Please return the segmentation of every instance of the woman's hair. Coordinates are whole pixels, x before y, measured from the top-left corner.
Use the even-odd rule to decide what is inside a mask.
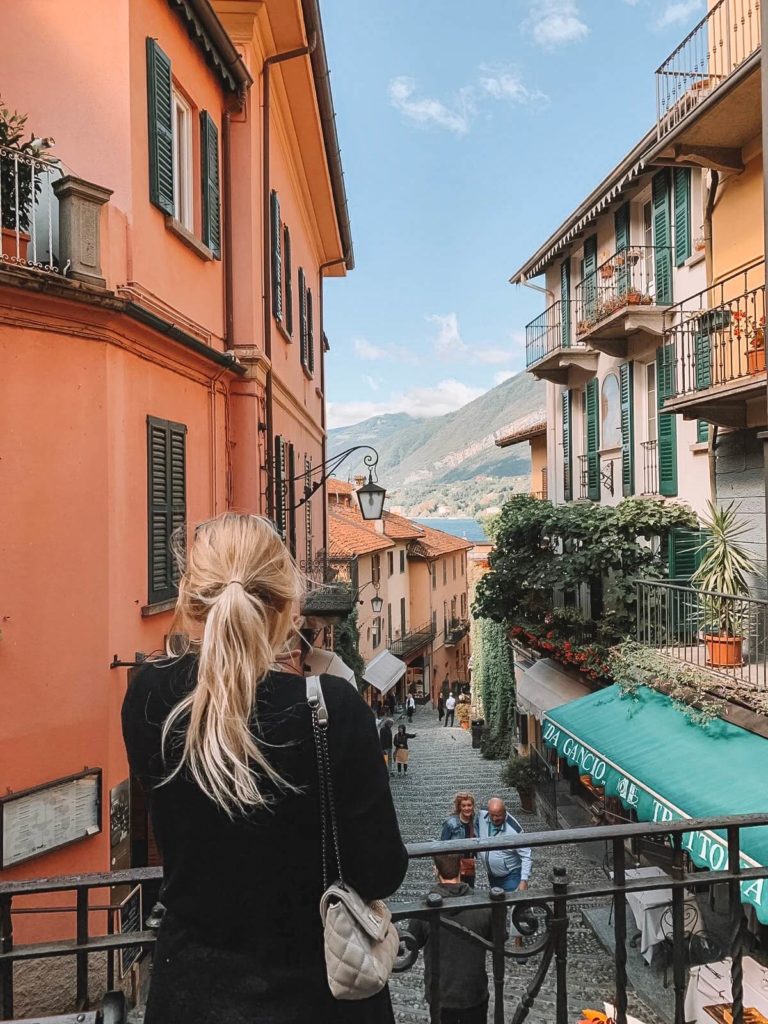
[[[463,801],[468,800],[472,800],[473,812],[476,806],[476,802],[475,798],[471,793],[465,792],[460,792],[455,795],[454,802],[454,814],[458,815],[460,812],[460,806]]]
[[[406,726],[402,724],[398,727],[398,732],[402,733],[406,732]]]
[[[267,801],[261,790],[259,776],[265,776],[279,788],[291,788],[271,766],[252,730],[257,688],[284,647],[292,631],[294,607],[302,592],[302,575],[269,520],[258,516],[226,513],[197,527],[188,555],[178,552],[186,564],[181,580],[172,633],[184,633],[199,644],[197,679],[194,689],[173,708],[164,725],[162,735],[163,751],[174,729],[182,722],[186,730],[182,755],[170,778],[185,767],[201,789],[229,815],[265,805]]]

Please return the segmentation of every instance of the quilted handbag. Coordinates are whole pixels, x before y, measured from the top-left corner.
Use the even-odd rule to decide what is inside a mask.
[[[344,881],[342,869],[327,739],[328,713],[318,675],[306,678],[306,693],[311,712],[320,786],[322,866],[324,891],[320,901],[320,913],[323,924],[326,967],[329,988],[335,999],[348,1001],[367,999],[382,990],[390,977],[399,948],[399,938],[386,905],[380,901],[367,902]],[[328,854],[333,853],[339,880],[329,886],[328,875]],[[329,850],[329,834],[334,850]]]

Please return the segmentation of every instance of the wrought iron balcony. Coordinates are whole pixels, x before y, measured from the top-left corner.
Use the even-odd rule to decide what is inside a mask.
[[[467,634],[469,630],[469,620],[460,618],[454,618],[449,621],[445,630],[445,645],[449,647],[457,645]]]
[[[766,375],[765,346],[765,277],[764,266],[761,260],[670,308],[665,316],[664,344],[669,354],[665,409],[671,411],[684,410],[688,418],[698,417],[720,425],[737,427],[746,425],[746,399],[757,397],[764,401]]]
[[[388,648],[391,653],[400,658],[405,658],[431,643],[435,639],[437,631],[431,624],[427,623],[409,631],[399,637],[390,640]]]
[[[768,601],[753,597],[736,597],[700,590],[673,582],[642,580],[637,582],[637,640],[676,660],[726,679],[736,691],[764,691],[768,686]]]
[[[660,140],[672,132],[728,83],[759,51],[761,42],[760,0],[719,0],[675,49],[656,71],[657,113],[657,135]],[[720,146],[728,145],[731,140],[720,139]]]
[[[583,1007],[584,977],[579,932],[570,930],[571,919],[580,923],[584,906],[613,906],[608,919],[614,964],[609,976],[587,980],[595,986],[593,1004],[608,996],[614,1002],[616,1024],[625,1024],[631,993],[628,975],[628,897],[645,893],[668,893],[669,941],[676,1024],[684,1024],[690,924],[686,927],[686,905],[695,886],[694,900],[706,901],[715,884],[728,887],[728,938],[725,953],[732,958],[729,978],[724,978],[734,1024],[745,1024],[743,959],[747,950],[747,919],[742,901],[744,888],[768,877],[768,867],[742,867],[740,853],[742,831],[768,826],[767,814],[759,814],[578,828],[497,838],[408,844],[408,859],[425,859],[440,854],[532,847],[533,855],[557,850],[552,877],[537,877],[533,889],[511,892],[478,889],[461,899],[462,908],[490,908],[492,926],[490,939],[471,934],[455,922],[455,904],[431,895],[388,902],[402,939],[392,984],[398,985],[398,975],[416,968],[419,950],[408,923],[423,920],[437,943],[442,929],[456,931],[490,953],[496,1024],[523,1024],[535,1007],[547,975],[553,975],[554,1001],[538,1008],[554,1024],[572,1024]],[[121,934],[93,930],[94,922],[103,922],[103,893],[115,892],[117,886],[157,888],[163,874],[161,868],[134,868],[129,870],[0,883],[0,1018],[14,1017],[14,984],[18,970],[21,990],[25,965],[44,970],[46,957],[73,957],[76,963],[70,1001],[80,1007],[89,1007],[92,990],[101,985],[102,957],[91,954],[105,954],[108,988],[115,986],[117,957],[120,952],[150,957],[155,946],[157,919],[137,922],[139,930]],[[29,909],[56,922],[70,921],[69,936],[27,946],[14,940],[14,921]],[[582,844],[605,844],[606,877],[590,883],[569,877],[567,865],[579,861]],[[691,870],[685,848],[693,836],[709,837],[723,835],[719,870]],[[634,875],[627,846],[668,850],[671,874]],[[429,1012],[431,1022],[441,1021],[440,988],[441,958],[434,957]],[[527,959],[536,963],[529,984],[521,985],[520,967]],[[508,939],[508,914],[521,939],[519,945]],[[109,909],[110,920],[118,908]]]
[[[56,164],[22,150],[0,146],[0,226],[2,230],[2,243],[0,247],[0,266],[10,265],[59,274],[56,252],[59,232],[59,204],[52,187],[53,182],[61,178],[62,173]]]
[[[640,331],[661,336],[663,322],[660,307],[668,305],[671,299],[662,289],[660,282],[665,280],[667,289],[671,289],[672,267],[672,253],[669,247],[637,246],[633,245],[617,251],[601,264],[575,288],[575,335],[577,339],[616,355],[626,355],[626,337]]]
[[[335,557],[322,553],[310,562],[301,562],[301,568],[307,579],[307,587],[302,606],[302,614],[306,616],[335,618],[348,616],[354,610],[357,591],[357,563],[355,558]]]
[[[589,456],[585,454],[578,456],[579,470],[579,499],[585,499],[589,497]]]
[[[659,493],[658,448],[658,440],[650,440],[641,442],[642,453],[643,489],[642,493],[645,495],[655,495]]]
[[[570,300],[556,302],[541,314],[526,325],[526,369],[537,377],[556,383],[568,384],[570,366],[594,373],[593,357],[579,340],[573,341],[573,326],[571,321],[573,305]]]

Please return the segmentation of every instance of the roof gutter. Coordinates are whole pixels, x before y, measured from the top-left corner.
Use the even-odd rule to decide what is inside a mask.
[[[253,79],[243,60],[211,5],[210,0],[183,0],[189,9],[196,15],[210,40],[215,47],[224,66],[235,81],[240,104],[244,103],[246,92],[253,83]]]
[[[339,232],[346,270],[354,269],[354,255],[347,198],[338,137],[336,129],[336,118],[331,90],[329,73],[318,0],[301,0],[307,36],[310,40],[315,33],[316,43],[310,57],[318,104]]]
[[[182,346],[207,360],[241,376],[246,374],[247,368],[239,363],[234,353],[218,351],[200,341],[170,322],[153,313],[134,301],[127,301],[125,305],[125,314],[170,338]]]

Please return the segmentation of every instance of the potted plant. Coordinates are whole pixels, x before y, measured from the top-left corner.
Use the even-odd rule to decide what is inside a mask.
[[[600,274],[602,279],[606,280],[610,279],[613,275],[614,271],[614,266],[610,263],[604,263],[600,268]]]
[[[744,311],[737,311],[732,312],[732,319],[735,323],[733,333],[737,340],[744,338],[747,342],[746,354],[749,374],[753,375],[765,370],[766,366],[765,351],[765,315],[758,318],[749,315]]]
[[[456,718],[461,728],[468,730],[470,727],[471,709],[468,700],[463,696],[459,698],[456,710]]]
[[[27,116],[5,107],[0,97],[0,204],[3,210],[0,225],[2,237],[1,254],[26,263],[30,236],[28,232],[34,201],[41,188],[40,176],[33,175],[31,161],[35,154],[32,138],[24,140]]]
[[[635,289],[630,289],[627,293],[626,298],[628,305],[640,305],[642,298],[641,293]]]
[[[538,779],[537,772],[526,758],[517,755],[510,758],[503,767],[501,774],[501,780],[503,784],[516,790],[520,798],[522,810],[531,812],[535,809],[534,798],[535,790]]]
[[[743,640],[744,610],[738,599],[749,595],[749,577],[758,571],[754,560],[741,542],[752,526],[739,522],[735,502],[721,508],[708,502],[708,515],[701,518],[709,536],[700,549],[703,560],[691,579],[694,586],[707,593],[704,602],[708,622],[704,630],[707,663],[714,667],[738,666],[743,662]]]

